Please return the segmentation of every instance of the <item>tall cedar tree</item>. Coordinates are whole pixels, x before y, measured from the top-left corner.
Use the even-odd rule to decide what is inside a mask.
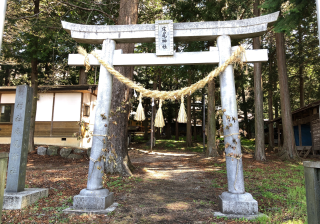
[[[266,0],[262,6],[270,12],[282,10],[280,17],[275,25],[276,39],[276,46],[278,69],[280,92],[281,112],[283,128],[283,132],[284,140],[281,155],[282,159],[294,159],[298,157],[295,144],[291,108],[287,69],[286,61],[285,38],[285,32],[287,33],[294,29],[297,29],[303,18],[304,14],[304,9],[310,4],[314,4],[314,2],[310,3],[310,1],[306,0],[290,0],[289,2],[282,0]],[[290,3],[291,7],[285,7],[285,2]]]
[[[262,75],[262,71],[261,62],[259,63],[254,63],[254,89],[255,111],[255,160],[260,161],[265,161],[266,159],[265,151],[264,128],[263,106]],[[261,37],[256,37],[254,38],[253,39],[253,48],[256,49],[260,49],[261,47]],[[260,0],[255,0],[254,5],[254,16],[256,17],[260,16],[260,11],[258,7],[260,2]]]
[[[124,176],[132,175],[131,171],[133,168],[128,155],[127,135],[128,123],[128,119],[130,108],[129,99],[131,98],[132,92],[130,89],[116,79],[113,79],[113,88],[112,93],[113,99],[111,103],[111,110],[112,114],[108,132],[111,138],[110,141],[109,151],[111,152],[110,148],[115,149],[117,155],[116,160],[115,158],[116,163],[107,161],[105,164],[105,173],[116,173],[120,174]],[[122,25],[137,24],[138,18],[138,8],[139,0],[133,0],[129,1],[125,0],[120,0],[120,8],[118,20],[118,25]],[[116,49],[122,49],[124,53],[134,53],[134,44],[132,43],[126,44],[117,44]],[[120,67],[116,69],[120,72],[120,73],[129,78],[132,79],[133,75],[133,71],[134,67]],[[113,155],[109,153],[108,156]]]

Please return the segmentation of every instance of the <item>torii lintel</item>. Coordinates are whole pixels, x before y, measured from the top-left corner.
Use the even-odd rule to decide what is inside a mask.
[[[276,21],[279,15],[279,12],[253,18],[241,20],[221,21],[199,22],[173,23],[173,35],[175,41],[202,41],[215,40],[218,36],[227,35],[234,39],[239,39],[250,38],[260,36],[266,31],[268,27]],[[80,43],[97,44],[101,44],[106,39],[110,39],[114,40],[118,43],[140,43],[155,42],[155,24],[118,25],[83,25],[62,21],[62,26],[67,32],[71,34],[71,37]]]

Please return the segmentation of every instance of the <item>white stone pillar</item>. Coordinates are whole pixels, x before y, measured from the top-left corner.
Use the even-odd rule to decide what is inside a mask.
[[[112,83],[113,77],[101,64],[100,70],[98,90],[97,99],[97,103],[95,111],[95,117],[91,152],[89,166],[87,189],[81,190],[80,194],[74,197],[74,209],[104,209],[110,206],[113,202],[114,198],[113,193],[108,190],[103,188],[102,179],[104,172],[104,161],[100,158],[103,154],[102,149],[107,148],[108,140],[109,115],[111,107],[112,93]],[[101,58],[106,61],[109,65],[113,66],[113,57],[116,44],[115,41],[107,39],[103,43]]]
[[[239,138],[239,126],[238,119],[236,95],[234,77],[233,65],[229,65],[224,72],[220,74],[221,101],[222,105],[222,110],[225,110],[223,117],[224,140],[225,146],[228,187],[228,192],[223,192],[220,198],[219,205],[221,213],[229,214],[252,215],[256,215],[258,212],[258,206],[257,201],[255,201],[249,193],[245,193],[243,171],[242,162],[242,158],[238,159],[228,156],[229,155],[241,155],[241,142]],[[223,35],[218,37],[217,44],[219,51],[219,65],[221,65],[230,57],[232,52],[231,47],[231,41],[230,36]]]
[[[233,65],[229,65],[225,70],[220,76],[221,98],[222,110],[226,110],[223,116],[223,121],[224,137],[225,135],[224,141],[225,145],[230,145],[225,149],[226,155],[230,153],[241,155],[241,143],[238,137],[239,129],[238,116],[236,96],[235,86]],[[242,159],[239,160],[226,156],[227,173],[228,181],[228,191],[231,193],[245,193],[244,184],[242,163]],[[221,36],[217,38],[217,43],[219,51],[219,66],[223,64],[231,55],[231,40],[229,36]],[[226,119],[228,115],[231,119]],[[225,127],[228,126],[228,129]],[[232,125],[230,128],[230,124]]]

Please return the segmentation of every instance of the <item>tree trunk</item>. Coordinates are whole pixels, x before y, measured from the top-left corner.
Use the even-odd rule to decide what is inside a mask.
[[[6,68],[6,71],[5,69],[6,73],[4,83],[5,86],[9,86],[10,80],[10,69],[8,68]]]
[[[37,55],[38,37],[34,34],[32,41],[33,48],[33,52],[32,54],[35,58],[31,58],[31,85],[33,89],[33,96],[32,103],[31,118],[30,122],[29,139],[28,152],[31,152],[35,150],[34,143],[35,120],[36,116],[37,106],[38,84],[38,67],[37,69],[38,63]],[[40,0],[34,0],[34,14],[36,15],[39,13],[40,9]]]
[[[148,132],[148,122],[149,124],[148,120],[148,117],[146,116],[146,118],[143,122],[145,131],[144,134],[144,140],[148,140],[149,139]],[[148,110],[149,106],[149,104],[146,104],[144,108],[144,111],[145,115],[147,115]]]
[[[266,161],[265,148],[264,129],[263,106],[263,102],[262,79],[262,75],[261,77],[262,70],[261,63],[254,63],[254,90],[255,112],[255,160],[260,161]],[[254,14],[256,17],[260,16],[260,11],[258,8],[260,0],[255,0],[254,7]],[[254,38],[253,39],[253,49],[260,49],[260,37],[256,37]]]
[[[243,130],[247,132],[247,136],[244,137],[250,138],[250,132],[249,125],[248,116],[247,107],[245,106],[246,102],[245,95],[245,90],[243,84],[241,87],[242,92],[241,90],[241,93],[242,101],[244,105],[243,109],[244,117],[244,125]]]
[[[302,54],[303,52],[303,40],[302,36],[303,36],[301,25],[300,23],[299,25],[298,33],[299,35],[299,73],[300,89],[299,87],[300,93],[300,107],[306,106],[305,105],[305,100],[304,93],[305,95],[304,87],[303,67],[303,65],[304,67]]]
[[[87,72],[85,72],[85,67],[80,67],[79,82],[80,86],[82,84],[87,84]]]
[[[187,97],[187,124],[186,139],[186,143],[187,147],[191,147],[192,146],[192,142],[191,127],[191,97],[189,94]],[[191,83],[191,79],[190,74],[188,80],[188,84],[190,87]]]
[[[273,58],[271,57],[269,57],[269,80],[268,99],[268,115],[269,121],[273,120],[273,89],[272,70],[272,66]],[[269,123],[268,127],[269,131],[269,139],[268,150],[271,151],[273,150],[274,146],[274,132],[273,123]],[[272,41],[270,41],[270,47],[272,47]]]
[[[208,83],[208,111],[207,115],[208,119],[207,124],[208,122],[207,133],[207,144],[206,157],[215,157],[219,156],[217,149],[216,142],[216,127],[215,108],[215,80],[212,80],[212,81]]]
[[[280,154],[282,158],[287,159],[295,159],[298,157],[297,152],[295,146],[294,134],[293,129],[292,116],[290,104],[290,97],[288,84],[288,80],[286,64],[285,51],[285,44],[284,33],[276,33],[276,43],[277,55],[278,69],[279,79],[280,93],[281,111],[283,131],[284,138],[282,150],[281,154]]]
[[[112,96],[114,100],[111,103],[111,111],[114,113],[109,117],[111,118],[108,132],[111,138],[110,140],[110,144],[108,147],[107,161],[105,164],[105,173],[117,173],[121,175],[126,176],[132,175],[131,170],[134,168],[131,163],[130,159],[128,155],[127,140],[128,119],[130,110],[129,99],[131,98],[132,92],[130,89],[116,79],[113,79],[113,83]],[[118,25],[136,24],[138,17],[138,0],[127,1],[125,0],[120,0],[120,8],[118,21]],[[125,76],[130,79],[132,79],[133,73],[133,66],[129,67],[120,67],[116,69]],[[117,49],[122,49],[124,53],[133,53],[134,49],[134,43],[130,43],[128,44],[117,44]],[[112,155],[111,150],[115,150],[116,154],[115,158],[111,158]],[[120,111],[118,110],[120,107]]]
[[[175,128],[175,140],[179,140],[179,124],[177,120],[178,118],[179,107],[179,103],[178,100],[175,100],[176,107],[176,111],[175,112],[176,116],[174,117],[176,117]]]

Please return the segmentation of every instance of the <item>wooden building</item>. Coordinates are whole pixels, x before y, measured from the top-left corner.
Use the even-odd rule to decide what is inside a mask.
[[[315,155],[320,149],[320,116],[319,112],[320,104],[320,100],[300,108],[292,112],[292,118],[295,138],[295,142],[297,147],[298,152],[302,155],[304,154],[305,158],[311,151]],[[283,141],[282,132],[283,132],[282,125],[282,121],[281,116],[270,121],[266,123],[276,123],[275,127],[276,127],[278,138],[278,145],[282,145]]]
[[[35,130],[35,144],[54,145],[80,147],[91,147],[90,137],[88,133],[93,130],[94,114],[94,109],[97,93],[97,85],[73,85],[71,86],[43,86],[39,87],[38,101],[37,106]],[[8,87],[0,87],[0,144],[9,144],[11,140],[12,120],[14,109],[16,87],[12,86]]]

